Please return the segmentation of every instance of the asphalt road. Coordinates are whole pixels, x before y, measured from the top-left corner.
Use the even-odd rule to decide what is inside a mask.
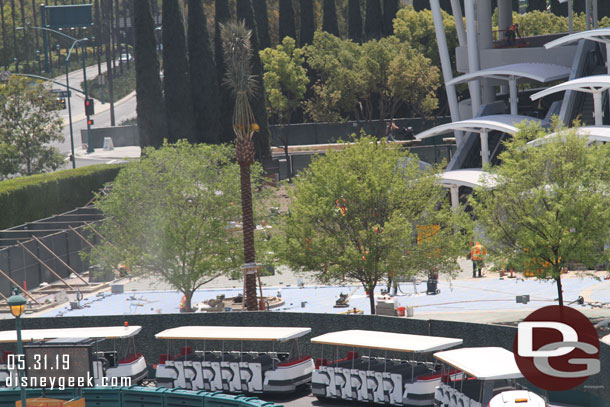
[[[72,91],[71,96],[71,110],[73,123],[72,126],[75,152],[82,148],[81,135],[81,130],[87,128],[86,118],[84,104],[84,95],[76,91]],[[122,121],[136,117],[136,101],[135,92],[132,93],[115,103],[115,124],[119,125]],[[100,127],[111,127],[110,107],[109,103],[102,104],[100,100],[95,100],[95,115],[91,117],[94,121],[93,128]],[[68,108],[60,111],[60,115],[64,121],[63,136],[64,134],[64,142],[60,143],[53,143],[53,146],[57,147],[62,154],[69,155],[71,151],[71,143]],[[83,82],[83,69],[69,73],[69,84],[71,88],[81,89],[81,82]],[[78,167],[109,161],[83,158],[77,157],[76,163]],[[98,74],[98,69],[97,65],[88,66],[86,71],[87,79],[95,78]],[[67,83],[64,75],[53,79],[63,84]],[[65,87],[58,84],[53,84],[53,88],[65,90]],[[106,72],[106,65],[102,64],[102,73]],[[65,166],[67,169],[70,165],[68,161]],[[131,69],[135,69],[132,63]]]

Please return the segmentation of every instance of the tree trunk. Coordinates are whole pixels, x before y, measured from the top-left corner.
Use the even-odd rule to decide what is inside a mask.
[[[286,124],[288,125],[282,126],[282,127],[284,150],[287,168],[287,177],[289,182],[291,182],[291,178],[293,177],[292,170],[291,159],[289,153],[289,140],[290,124]]]
[[[244,255],[244,263],[255,263],[254,229],[254,225],[252,204],[251,181],[251,160],[244,161],[239,160],[240,168],[241,191],[242,211],[242,227]],[[250,273],[246,275],[246,305],[248,311],[254,311],[258,310],[257,298],[256,287],[257,289],[256,273]],[[250,149],[253,149],[252,142],[249,141]],[[240,150],[239,142],[236,149]],[[240,156],[238,151],[238,157]]]
[[[563,296],[561,278],[561,270],[560,268],[558,276],[555,279],[557,284],[558,296],[559,306],[562,307],[563,307]]]
[[[363,286],[365,290],[368,294],[370,305],[371,315],[375,315],[376,310],[375,309],[375,305],[374,290],[376,286],[375,284],[368,285],[368,286],[363,284]]]

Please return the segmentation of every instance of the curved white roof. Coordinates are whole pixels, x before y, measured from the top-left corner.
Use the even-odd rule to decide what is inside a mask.
[[[472,376],[482,380],[513,379],[523,377],[515,361],[513,353],[505,349],[497,347],[482,347],[480,348],[463,348],[435,353],[434,357],[451,366]]]
[[[301,337],[311,332],[311,328],[291,327],[260,327],[238,326],[183,326],[165,330],[155,335],[156,339],[175,339],[198,340],[238,340],[261,341],[273,341],[282,342]]]
[[[589,40],[606,43],[610,43],[610,28],[601,28],[597,29],[579,32],[571,34],[549,42],[544,45],[546,49],[549,49],[558,46],[565,45],[571,43],[576,42],[582,39]]]
[[[511,77],[518,77],[525,78],[540,82],[548,82],[561,79],[568,78],[572,69],[567,67],[555,64],[541,63],[518,63],[481,70],[463,75],[455,78],[447,82],[446,85],[454,85],[481,78],[494,78],[507,80]]]
[[[610,335],[607,335],[603,337],[599,340],[602,342],[608,345],[610,345]]]
[[[571,80],[555,86],[545,89],[530,96],[531,100],[536,100],[545,96],[562,91],[572,90],[577,91],[591,93],[602,91],[604,91],[610,88],[610,75],[596,75],[594,76],[589,76]]]
[[[486,131],[499,131],[510,134],[516,134],[518,129],[515,125],[526,120],[528,121],[541,123],[543,125],[548,125],[546,121],[527,116],[502,114],[504,115],[496,115],[482,116],[472,119],[449,123],[437,126],[416,135],[416,139],[420,140],[422,139],[456,131],[473,132],[480,133]]]
[[[122,339],[137,335],[141,330],[142,326],[109,326],[107,327],[94,327],[72,328],[43,329],[23,330],[21,332],[23,341],[33,341],[49,339],[82,338],[93,338]],[[16,331],[13,330],[9,331],[0,331],[0,343],[12,343],[17,341]]]
[[[448,171],[440,175],[440,182],[445,185],[448,186],[453,184],[466,187],[475,188],[484,186],[484,180],[491,186],[495,185],[494,176],[491,174],[480,169],[465,169]]]
[[[347,330],[345,331],[332,332],[311,339],[311,343],[325,344],[341,346],[376,349],[406,352],[431,352],[446,349],[463,344],[463,339],[394,333],[376,331],[354,330]]]
[[[578,129],[578,134],[584,136],[588,136],[589,140],[589,144],[597,141],[604,142],[610,142],[610,126],[585,126]],[[552,133],[541,138],[528,142],[527,145],[532,146],[538,146],[548,142],[553,138],[557,137],[557,133]]]

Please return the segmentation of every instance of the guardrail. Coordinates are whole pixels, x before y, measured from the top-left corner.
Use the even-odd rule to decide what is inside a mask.
[[[100,387],[77,389],[72,388],[49,390],[45,390],[43,395],[43,389],[26,389],[26,398],[46,397],[55,399],[70,400],[80,395],[85,399],[85,407],[264,407],[284,407],[271,402],[267,402],[254,397],[242,395],[231,395],[218,392],[194,391],[179,389],[173,389],[150,387],[130,386],[132,387]],[[20,389],[0,389],[0,407],[14,407],[16,401],[20,400]]]

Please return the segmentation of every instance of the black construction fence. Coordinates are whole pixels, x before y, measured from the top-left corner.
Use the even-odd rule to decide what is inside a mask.
[[[42,283],[51,283],[70,276],[73,270],[80,274],[90,269],[88,261],[82,259],[79,253],[100,241],[100,237],[91,230],[87,225],[94,225],[105,217],[93,207],[81,207],[68,212],[0,231],[0,293],[8,298],[12,293],[12,288],[15,282],[28,291],[37,287]]]

